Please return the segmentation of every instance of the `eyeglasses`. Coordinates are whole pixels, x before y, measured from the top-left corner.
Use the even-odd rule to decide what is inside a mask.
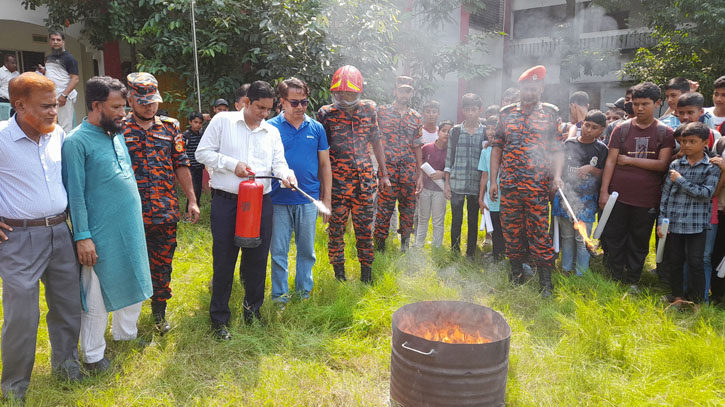
[[[298,107],[300,104],[304,107],[307,107],[309,103],[309,101],[308,99],[304,99],[302,100],[288,100],[288,103],[294,108]]]

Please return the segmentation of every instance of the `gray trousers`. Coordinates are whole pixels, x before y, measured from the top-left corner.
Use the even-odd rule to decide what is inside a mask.
[[[81,316],[80,285],[80,268],[76,258],[70,230],[65,222],[51,227],[14,227],[12,231],[4,231],[9,240],[0,243],[0,276],[3,282],[2,303],[4,312],[1,338],[2,370],[1,386],[4,396],[24,397],[29,383],[34,363],[39,316],[39,280],[43,281],[48,312],[46,319],[52,352],[51,365],[54,370],[78,363],[78,344]]]

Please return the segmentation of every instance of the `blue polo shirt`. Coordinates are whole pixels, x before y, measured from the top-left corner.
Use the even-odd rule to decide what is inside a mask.
[[[290,169],[294,171],[299,187],[314,198],[319,200],[320,184],[318,176],[319,163],[318,152],[328,150],[329,146],[324,128],[319,122],[306,115],[303,122],[297,130],[284,117],[284,111],[267,122],[279,130],[284,147],[286,160]],[[279,181],[273,180],[270,196],[273,204],[286,205],[294,205],[310,203],[301,193],[285,188],[281,188]]]

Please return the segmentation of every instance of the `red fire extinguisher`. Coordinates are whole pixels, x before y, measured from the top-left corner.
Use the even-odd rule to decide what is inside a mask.
[[[248,179],[239,183],[236,219],[234,242],[236,246],[243,248],[256,248],[261,244],[260,229],[263,194],[263,185],[255,181],[254,172],[248,171],[250,175]]]

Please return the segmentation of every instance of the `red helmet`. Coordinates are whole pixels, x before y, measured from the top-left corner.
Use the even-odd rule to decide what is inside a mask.
[[[333,76],[330,88],[330,92],[339,92],[343,91],[359,93],[363,93],[363,78],[361,72],[355,67],[351,65],[345,65],[336,71]]]

